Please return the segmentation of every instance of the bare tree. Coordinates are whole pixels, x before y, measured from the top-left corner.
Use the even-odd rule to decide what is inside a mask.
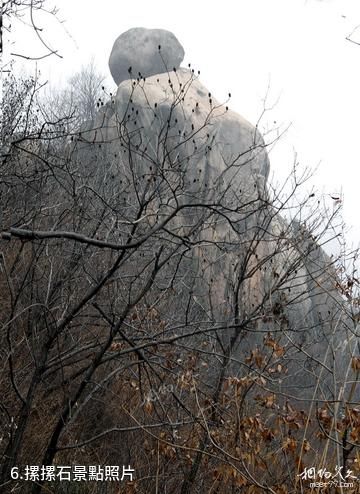
[[[87,120],[94,121],[98,108],[103,104],[103,100],[105,96],[104,92],[105,88],[103,84],[105,77],[97,71],[93,58],[87,65],[82,67],[79,72],[72,76],[69,81],[70,91],[71,97],[79,113],[83,120]]]
[[[32,28],[33,34],[37,37],[45,51],[39,55],[32,55],[21,53],[10,53],[10,57],[18,57],[29,60],[40,60],[53,55],[62,58],[58,51],[53,49],[50,45],[47,39],[45,39],[42,33],[42,29],[37,23],[36,14],[40,11],[56,17],[57,13],[57,9],[53,7],[52,9],[47,9],[46,0],[5,0],[1,2],[0,9],[0,54],[3,54],[5,42],[3,37],[4,31],[10,33],[13,29],[13,24],[15,20],[19,20],[27,24]],[[1,68],[3,71],[3,66]]]
[[[344,464],[354,466],[357,419],[354,402],[357,383],[357,361],[353,343],[357,331],[348,301],[343,294],[345,271],[340,277],[336,259],[329,258],[320,247],[328,238],[337,213],[325,216],[315,196],[297,200],[299,190],[308,177],[293,169],[291,190],[286,195],[266,187],[267,161],[265,146],[256,128],[241,132],[241,149],[225,139],[226,121],[234,119],[226,105],[219,104],[205,91],[192,71],[180,70],[146,81],[141,76],[131,79],[99,110],[89,129],[63,136],[50,118],[38,123],[35,129],[14,139],[1,161],[2,256],[1,273],[1,346],[4,364],[0,376],[3,400],[1,410],[2,488],[40,491],[45,479],[39,476],[26,485],[17,477],[19,464],[50,465],[60,460],[69,465],[81,460],[86,464],[134,464],[138,492],[224,492],[273,492],[293,492],[307,457],[319,462],[326,441],[328,453],[321,460],[333,465],[342,450]],[[341,439],[335,425],[342,413],[345,421]],[[356,276],[351,277],[353,291],[357,285]],[[32,102],[25,108],[32,114]]]
[[[55,123],[59,122],[61,128],[69,135],[85,127],[92,128],[94,119],[100,108],[104,106],[105,100],[109,99],[104,84],[105,77],[99,73],[95,66],[94,60],[91,60],[88,64],[83,66],[80,70],[70,77],[64,88],[49,89],[42,92],[38,99],[38,103],[44,120]]]

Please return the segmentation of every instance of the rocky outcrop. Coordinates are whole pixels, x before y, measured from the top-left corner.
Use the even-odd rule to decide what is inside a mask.
[[[184,51],[181,45],[175,36],[167,30],[159,29],[133,28],[120,35],[116,40],[112,49],[109,61],[110,70],[116,84],[118,85],[123,81],[132,77],[136,79],[138,77],[148,77],[156,74],[170,71],[174,68],[179,68],[184,56]]]
[[[170,74],[158,74],[148,78],[143,83],[136,83],[128,79],[120,84],[114,99],[103,112],[99,112],[97,119],[86,136],[86,141],[111,141],[114,146],[125,128],[132,133],[131,144],[135,147],[147,141],[146,152],[148,157],[137,162],[139,167],[146,167],[148,159],[161,160],[167,152],[167,158],[178,163],[192,162],[186,169],[187,186],[198,193],[199,189],[206,190],[207,195],[222,183],[223,188],[231,186],[235,200],[243,200],[246,194],[257,195],[257,190],[264,190],[269,170],[269,162],[263,139],[257,129],[242,117],[217,101],[190,70],[180,69]],[[167,139],[171,140],[171,147],[159,147],[157,141],[160,133],[167,131]]]
[[[354,337],[346,338],[346,321],[340,319],[343,301],[335,288],[335,275],[328,257],[306,231],[286,221],[268,200],[267,181],[269,170],[269,161],[263,139],[256,127],[215,99],[191,69],[178,68],[184,53],[175,37],[166,31],[134,29],[122,34],[115,43],[110,59],[110,69],[119,86],[116,95],[99,114],[92,128],[84,131],[77,146],[78,153],[86,153],[87,166],[102,167],[101,184],[106,183],[108,193],[127,205],[121,212],[123,222],[139,221],[133,214],[137,197],[152,197],[152,205],[148,207],[149,227],[172,213],[176,205],[180,209],[166,228],[177,238],[191,238],[200,245],[190,251],[185,265],[178,268],[177,275],[183,277],[174,297],[170,302],[172,314],[182,314],[182,302],[194,293],[193,309],[186,316],[211,326],[221,321],[230,328],[218,337],[224,346],[231,346],[236,363],[228,368],[235,374],[245,371],[239,363],[256,348],[263,347],[265,335],[270,333],[276,356],[283,357],[287,371],[281,377],[271,376],[272,386],[291,396],[311,397],[315,386],[326,397],[336,381],[335,392],[342,383],[353,348]],[[216,214],[209,214],[198,206],[206,203],[216,210]],[[129,66],[143,77],[135,78],[128,71]],[[107,183],[105,177],[110,175],[112,179]]]

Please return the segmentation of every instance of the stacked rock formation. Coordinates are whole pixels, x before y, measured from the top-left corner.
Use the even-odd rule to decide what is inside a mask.
[[[242,328],[243,334],[233,350],[237,356],[242,358],[263,342],[267,330],[281,336],[277,344],[290,351],[285,355],[289,372],[276,383],[277,388],[293,396],[311,396],[316,383],[321,382],[320,389],[327,395],[336,370],[336,379],[341,383],[352,348],[353,339],[345,337],[344,324],[337,325],[343,301],[334,288],[334,275],[327,255],[304,230],[285,221],[268,202],[267,179],[269,172],[269,160],[263,139],[256,127],[215,99],[199,80],[194,71],[180,67],[185,52],[174,35],[165,30],[134,28],[121,35],[115,42],[109,61],[110,70],[118,87],[116,95],[99,113],[91,128],[83,129],[79,153],[87,152],[87,162],[103,169],[100,180],[102,184],[108,174],[116,178],[107,186],[111,196],[117,194],[118,180],[136,187],[136,193],[129,185],[123,202],[128,205],[126,222],[138,221],[131,217],[131,199],[148,193],[150,186],[158,199],[152,210],[156,220],[171,214],[172,200],[182,207],[170,225],[174,235],[186,237],[195,229],[200,214],[196,208],[199,203],[217,204],[220,215],[199,232],[197,239],[207,246],[198,248],[191,261],[192,286],[198,308],[209,321],[225,320],[227,312],[227,304],[241,307],[243,321],[254,306],[259,307],[255,325]],[[262,266],[236,291],[237,281],[248,249],[252,250],[252,263],[261,259]],[[236,328],[222,336],[230,343],[236,332]],[[270,312],[272,317],[261,317],[260,307]],[[154,184],[159,177],[164,183],[156,189]],[[182,287],[177,294],[178,301],[182,296]],[[175,314],[177,301],[173,300],[173,310]],[[235,364],[230,372],[238,372]]]

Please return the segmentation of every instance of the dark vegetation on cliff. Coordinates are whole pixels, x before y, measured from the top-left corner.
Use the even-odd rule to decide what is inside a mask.
[[[77,102],[67,93],[46,102],[40,95],[41,84],[36,78],[20,79],[10,72],[5,78],[1,116],[0,171],[0,353],[0,443],[2,492],[107,493],[283,493],[310,492],[309,481],[301,475],[307,467],[360,475],[359,359],[357,345],[359,300],[357,272],[351,269],[357,254],[342,251],[338,257],[327,255],[322,246],[340,235],[338,208],[326,209],[315,194],[304,195],[308,176],[295,166],[284,189],[275,191],[267,182],[269,164],[265,144],[257,129],[214,98],[192,69],[170,69],[149,78],[130,72],[114,94],[101,90],[102,80],[93,66],[72,79],[73,88],[92,88]],[[17,478],[24,465],[130,465],[135,471],[133,482],[42,482],[41,477],[31,483]],[[16,2],[6,2],[8,15],[16,15]],[[92,84],[81,84],[89,76]]]

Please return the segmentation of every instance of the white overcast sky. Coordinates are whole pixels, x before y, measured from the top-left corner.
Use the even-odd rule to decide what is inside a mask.
[[[279,181],[291,171],[295,150],[302,166],[318,167],[314,181],[317,193],[343,194],[343,214],[347,225],[352,228],[347,237],[357,245],[360,241],[359,200],[360,154],[360,46],[345,39],[360,22],[360,0],[223,0],[219,1],[185,0],[178,1],[148,0],[123,1],[119,0],[50,0],[60,9],[57,16],[63,23],[57,22],[49,16],[37,16],[36,21],[43,29],[42,34],[50,45],[62,55],[62,59],[53,56],[38,63],[42,76],[53,84],[59,84],[93,57],[100,71],[108,77],[108,86],[112,85],[108,67],[108,60],[113,43],[117,36],[131,27],[163,28],[173,31],[185,49],[185,63],[191,62],[194,67],[201,70],[201,80],[220,101],[232,92],[231,107],[254,124],[258,120],[268,86],[270,87],[268,105],[277,103],[272,111],[266,114],[261,128],[272,128],[274,120],[284,128],[291,124],[290,129],[270,154],[272,172]],[[33,40],[33,33],[24,25],[13,25],[12,43],[7,45],[8,52],[16,52],[34,56],[43,54],[43,48]],[[354,40],[360,42],[360,27],[353,35]]]

